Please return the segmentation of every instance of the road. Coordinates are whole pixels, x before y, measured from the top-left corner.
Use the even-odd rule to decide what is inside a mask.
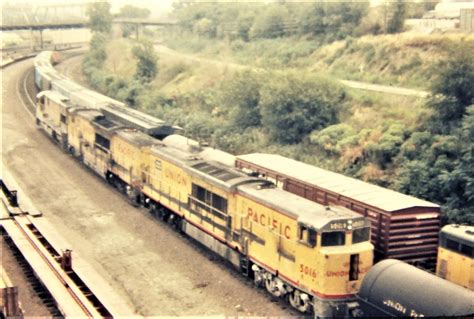
[[[430,93],[426,91],[412,89],[400,87],[388,86],[357,81],[339,80],[339,82],[348,87],[352,88],[372,91],[376,92],[400,95],[409,96],[420,98],[427,98]],[[168,47],[161,45],[155,45],[154,47],[157,53],[163,55],[170,55],[181,59],[199,63],[204,63],[221,67],[228,67],[240,70],[250,69],[258,71],[262,71],[266,70],[263,68],[240,64],[218,60],[205,58],[201,58],[191,54],[180,53]]]
[[[73,254],[78,254],[96,270],[138,314],[146,316],[207,316],[211,315],[240,316],[283,316],[296,315],[285,302],[274,302],[266,291],[254,289],[252,282],[246,280],[213,255],[189,239],[178,234],[162,223],[153,219],[145,210],[131,207],[122,196],[84,166],[63,152],[35,127],[33,116],[25,108],[29,105],[20,98],[23,76],[28,71],[27,86],[32,86],[32,59],[12,65],[2,70],[2,165],[11,173],[44,216],[73,247]]]

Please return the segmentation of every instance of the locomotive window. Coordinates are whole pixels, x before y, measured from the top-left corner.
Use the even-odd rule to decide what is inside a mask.
[[[197,185],[193,184],[192,187],[192,192],[193,196],[197,198],[199,200],[203,202],[206,202],[206,189]]]
[[[317,240],[317,232],[315,230],[311,229],[309,229],[309,233],[308,240],[309,245],[313,247],[316,246]]]
[[[227,200],[224,198],[216,194],[212,194],[212,207],[213,207],[222,212],[226,213],[227,211]]]
[[[337,231],[335,232],[328,232],[322,233],[321,245],[324,246],[341,246],[345,244],[345,234],[346,233]]]
[[[208,205],[223,213],[227,213],[227,207],[228,203],[226,199],[216,194],[215,194],[200,186],[192,183],[192,195],[198,200],[203,203],[196,203],[197,206],[208,211],[212,210],[207,206]]]
[[[309,228],[305,226],[300,226],[300,233],[299,237],[300,241],[301,241],[307,244],[311,247],[312,247],[316,246],[317,240],[317,232],[313,229]]]
[[[110,140],[104,137],[99,134],[96,133],[95,136],[95,143],[96,143],[101,146],[105,148],[106,149],[110,149]]]
[[[364,227],[366,228],[355,229],[352,234],[352,243],[354,244],[362,242],[367,241],[369,240],[370,232],[370,228],[368,227]]]
[[[461,254],[462,254],[468,257],[473,258],[474,256],[474,252],[473,247],[469,246],[465,244],[461,244]]]
[[[455,241],[450,239],[446,239],[446,248],[453,251],[459,251],[459,243]]]

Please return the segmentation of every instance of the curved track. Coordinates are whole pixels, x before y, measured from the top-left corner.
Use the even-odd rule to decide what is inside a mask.
[[[109,284],[142,315],[274,315],[281,316],[296,315],[282,302],[274,302],[265,292],[255,289],[252,283],[242,278],[204,249],[176,233],[165,225],[153,219],[146,211],[131,207],[123,197],[88,170],[59,149],[35,127],[33,120],[26,110],[32,108],[27,99],[18,100],[25,88],[31,87],[31,60],[26,60],[3,69],[2,142],[3,165],[7,167],[30,197],[35,199],[35,206],[44,212],[47,219],[65,239],[72,243],[78,243],[76,253],[88,261]]]

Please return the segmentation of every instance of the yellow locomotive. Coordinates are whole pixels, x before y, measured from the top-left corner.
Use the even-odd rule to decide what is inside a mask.
[[[448,280],[470,289],[474,291],[474,226],[458,225],[445,225],[440,232],[440,243],[438,251],[438,257],[436,274],[441,277]]]
[[[264,287],[275,296],[289,299],[290,304],[301,312],[313,312],[318,316],[342,316],[346,314],[348,301],[352,300],[373,261],[373,247],[370,241],[370,221],[343,207],[321,205],[277,188],[268,181],[246,175],[229,165],[230,154],[197,145],[190,147],[174,147],[118,121],[108,118],[100,110],[70,104],[69,100],[57,92],[45,91],[39,94],[36,115],[37,123],[65,148],[105,179],[126,194],[134,204],[141,204],[149,208],[150,212],[168,221],[193,238],[228,260],[259,285]]]

